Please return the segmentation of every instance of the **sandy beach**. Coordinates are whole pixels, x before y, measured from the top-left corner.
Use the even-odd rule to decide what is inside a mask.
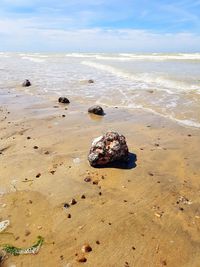
[[[199,144],[200,140],[199,129],[183,126],[163,117],[137,109],[129,110],[123,108],[103,107],[106,113],[104,117],[87,114],[87,108],[94,103],[79,101],[73,96],[69,105],[58,104],[57,98],[46,99],[42,97],[30,95],[20,91],[5,90],[1,90],[0,105],[0,175],[1,179],[0,190],[0,220],[10,220],[10,226],[1,234],[0,245],[9,244],[19,247],[29,247],[37,240],[37,236],[43,236],[45,241],[38,254],[32,255],[9,256],[3,263],[2,267],[44,267],[97,266],[101,267],[170,266],[199,266],[200,256],[200,198],[199,194],[200,186]],[[130,152],[136,154],[137,160],[133,166],[128,169],[112,168],[92,168],[87,161],[87,156],[93,139],[109,130],[117,131],[125,136]],[[83,244],[90,244],[92,252],[82,252]],[[65,206],[73,197],[77,203],[69,207]],[[90,183],[83,180],[87,177],[91,177]],[[87,261],[83,263],[78,261],[84,257]]]

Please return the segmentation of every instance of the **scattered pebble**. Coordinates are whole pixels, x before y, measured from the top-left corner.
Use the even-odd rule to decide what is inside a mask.
[[[38,173],[36,176],[36,178],[39,178],[41,175],[41,173]]]
[[[87,261],[87,259],[83,256],[77,258],[77,262],[79,262],[83,263]]]
[[[69,208],[71,206],[67,203],[64,203],[64,208]]]
[[[38,149],[38,146],[35,146],[32,148],[37,149]]]
[[[28,236],[32,233],[28,230],[25,231],[25,236]]]
[[[68,214],[67,217],[70,218],[71,218],[71,214]]]
[[[94,185],[98,185],[99,181],[98,180],[94,180],[93,183]]]
[[[82,252],[87,253],[87,252],[91,252],[92,250],[91,246],[89,244],[85,244],[84,246],[83,244],[82,250],[81,248]]]
[[[160,218],[162,217],[162,213],[156,213],[158,212],[154,213],[155,216],[159,218]]]
[[[97,245],[100,245],[100,241],[98,239],[96,242]]]
[[[69,203],[71,205],[75,205],[77,202],[73,197]]]
[[[91,182],[91,178],[89,177],[87,177],[83,180],[86,182]]]
[[[86,198],[84,194],[81,196],[81,199],[85,199]]]

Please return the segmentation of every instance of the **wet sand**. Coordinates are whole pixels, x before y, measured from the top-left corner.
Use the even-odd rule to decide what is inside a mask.
[[[21,247],[28,247],[34,243],[40,234],[46,241],[37,255],[31,255],[11,256],[4,262],[3,267],[13,266],[22,267],[59,267],[82,266],[100,267],[171,266],[199,266],[200,258],[200,176],[199,153],[200,135],[198,129],[183,127],[167,119],[139,110],[127,110],[119,108],[105,108],[106,115],[102,118],[87,114],[88,103],[78,103],[75,99],[71,99],[71,105],[58,104],[56,99],[47,100],[17,92],[17,93],[5,91],[0,95],[0,175],[1,179],[0,188],[0,221],[10,219],[10,226],[0,236],[0,246],[6,243]],[[92,140],[108,130],[118,131],[126,136],[130,152],[136,154],[137,158],[136,165],[129,169],[105,168],[97,169],[90,167],[87,161],[87,156]],[[92,247],[92,251],[87,253],[81,252],[82,246],[87,243]],[[65,203],[69,203],[72,197],[78,202],[74,205],[64,209]],[[87,260],[84,264],[76,261],[84,256]],[[85,177],[91,177],[91,182],[84,182]]]

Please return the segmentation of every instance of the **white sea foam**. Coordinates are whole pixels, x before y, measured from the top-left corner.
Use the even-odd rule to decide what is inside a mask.
[[[158,53],[146,54],[123,53],[115,54],[107,54],[99,53],[95,54],[89,53],[69,53],[64,55],[67,57],[82,58],[92,58],[102,60],[124,61],[130,61],[134,60],[135,61],[145,61],[143,60],[152,61],[160,61],[179,60],[193,60],[200,61],[200,53],[186,54],[187,53],[171,54],[162,54]]]
[[[184,82],[167,79],[164,77],[162,77],[160,73],[149,73],[133,74],[129,73],[117,68],[107,65],[91,61],[82,61],[81,63],[84,65],[104,71],[111,73],[122,78],[125,78],[130,80],[134,82],[140,83],[140,87],[138,83],[138,87],[141,89],[147,89],[150,87],[154,87],[158,89],[166,91],[170,94],[172,94],[177,93],[177,89],[179,91],[184,91],[199,90],[200,86],[197,86],[193,84],[188,84]]]
[[[23,56],[22,59],[31,61],[37,63],[41,63],[45,62],[45,60],[37,57],[35,57]]]

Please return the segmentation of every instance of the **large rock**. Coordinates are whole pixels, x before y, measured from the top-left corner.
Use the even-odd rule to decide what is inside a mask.
[[[103,136],[101,136],[93,140],[91,148],[88,157],[89,162],[91,166],[95,167],[109,165],[112,163],[116,162],[120,162],[125,163],[123,162],[128,162],[129,156],[129,151],[127,146],[125,136],[121,135],[116,132],[108,132]]]
[[[28,87],[31,86],[31,82],[27,79],[23,82],[22,86],[24,87]]]
[[[59,97],[58,102],[61,103],[67,104],[71,102],[67,99],[69,98],[63,97]]]
[[[89,113],[92,113],[98,115],[104,115],[104,112],[102,107],[97,105],[90,107],[88,110]]]

